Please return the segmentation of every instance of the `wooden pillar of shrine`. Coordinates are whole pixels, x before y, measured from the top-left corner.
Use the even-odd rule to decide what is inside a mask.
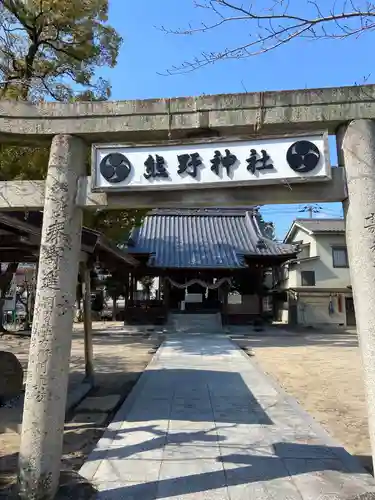
[[[166,310],[169,310],[170,302],[170,285],[169,281],[165,278],[163,278],[162,286],[163,288],[163,304]]]
[[[134,306],[135,298],[135,278],[133,274],[131,272],[130,276],[129,293],[129,304],[132,308]]]
[[[80,271],[82,279],[83,293],[83,310],[84,332],[84,345],[85,367],[85,376],[86,380],[92,383],[94,379],[93,343],[92,334],[92,322],[91,299],[91,262],[80,262]]]
[[[129,306],[129,302],[130,284],[130,276],[128,273],[126,277],[125,276],[124,289],[124,309],[123,313],[124,315],[124,319],[126,319],[126,316],[127,310]]]

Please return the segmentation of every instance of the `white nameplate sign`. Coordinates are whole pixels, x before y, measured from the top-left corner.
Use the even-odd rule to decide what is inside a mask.
[[[134,147],[123,145],[115,145],[97,144],[93,146],[92,169],[93,191],[113,191],[199,188],[209,188],[258,184],[258,185],[326,180],[331,178],[331,170],[328,149],[328,137],[325,132],[318,135],[250,141],[241,141]]]
[[[202,294],[194,293],[186,293],[185,298],[185,302],[188,303],[202,303],[203,301],[203,296]]]

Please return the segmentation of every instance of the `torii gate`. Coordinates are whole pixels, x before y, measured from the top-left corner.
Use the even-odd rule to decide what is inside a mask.
[[[0,182],[0,210],[27,210],[44,209],[36,303],[30,351],[20,454],[20,471],[19,478],[21,497],[29,500],[52,499],[58,487],[71,342],[75,290],[78,267],[83,209],[145,207],[185,207],[343,201],[345,211],[348,253],[364,369],[373,459],[375,451],[375,120],[375,85],[353,87],[137,101],[62,104],[46,103],[37,106],[20,102],[0,102],[0,141],[31,144],[52,141],[46,182],[32,181]],[[93,193],[85,169],[86,149],[88,144],[118,142],[136,144],[151,142],[158,144],[180,143],[213,136],[231,139],[242,137],[259,139],[312,133],[322,129],[337,136],[340,168],[332,169],[332,179],[328,181],[283,185],[219,187],[213,189],[161,190],[120,193]]]

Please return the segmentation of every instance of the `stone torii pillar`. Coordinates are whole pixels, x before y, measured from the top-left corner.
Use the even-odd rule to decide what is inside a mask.
[[[338,154],[340,165],[345,165],[347,179],[348,199],[343,203],[346,222],[346,236],[351,278],[357,323],[357,328],[363,364],[364,380],[367,400],[369,431],[372,451],[373,465],[375,461],[375,121],[362,119],[352,121],[347,125],[342,126],[337,132]]]
[[[52,140],[46,184],[44,212],[40,250],[37,291],[31,340],[19,460],[19,491],[21,498],[29,500],[53,499],[57,490],[59,481],[71,346],[73,316],[81,242],[82,220],[82,209],[77,207],[76,200],[80,176],[85,175],[85,161],[86,145],[81,139],[68,135],[57,135]]]

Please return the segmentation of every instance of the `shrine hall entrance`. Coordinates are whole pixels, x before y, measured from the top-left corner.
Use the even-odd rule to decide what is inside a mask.
[[[223,307],[223,294],[220,288],[212,289],[208,288],[204,283],[196,282],[185,288],[177,287],[171,283],[170,288],[170,302],[169,304],[171,312],[204,313],[222,312]]]
[[[295,257],[296,251],[294,246],[272,240],[268,234],[257,207],[232,207],[234,208],[174,209],[154,209],[147,214],[140,225],[133,230],[125,243],[129,254],[141,263],[133,272],[133,280],[141,281],[143,276],[159,276],[159,291],[155,300],[149,300],[145,303],[130,301],[124,313],[126,323],[134,321],[152,322],[157,320],[158,324],[166,322],[170,312],[189,313],[220,313],[224,324],[246,324],[263,319],[269,319],[270,314],[268,305],[272,303],[272,294],[269,281],[273,274],[273,270],[283,262]]]

